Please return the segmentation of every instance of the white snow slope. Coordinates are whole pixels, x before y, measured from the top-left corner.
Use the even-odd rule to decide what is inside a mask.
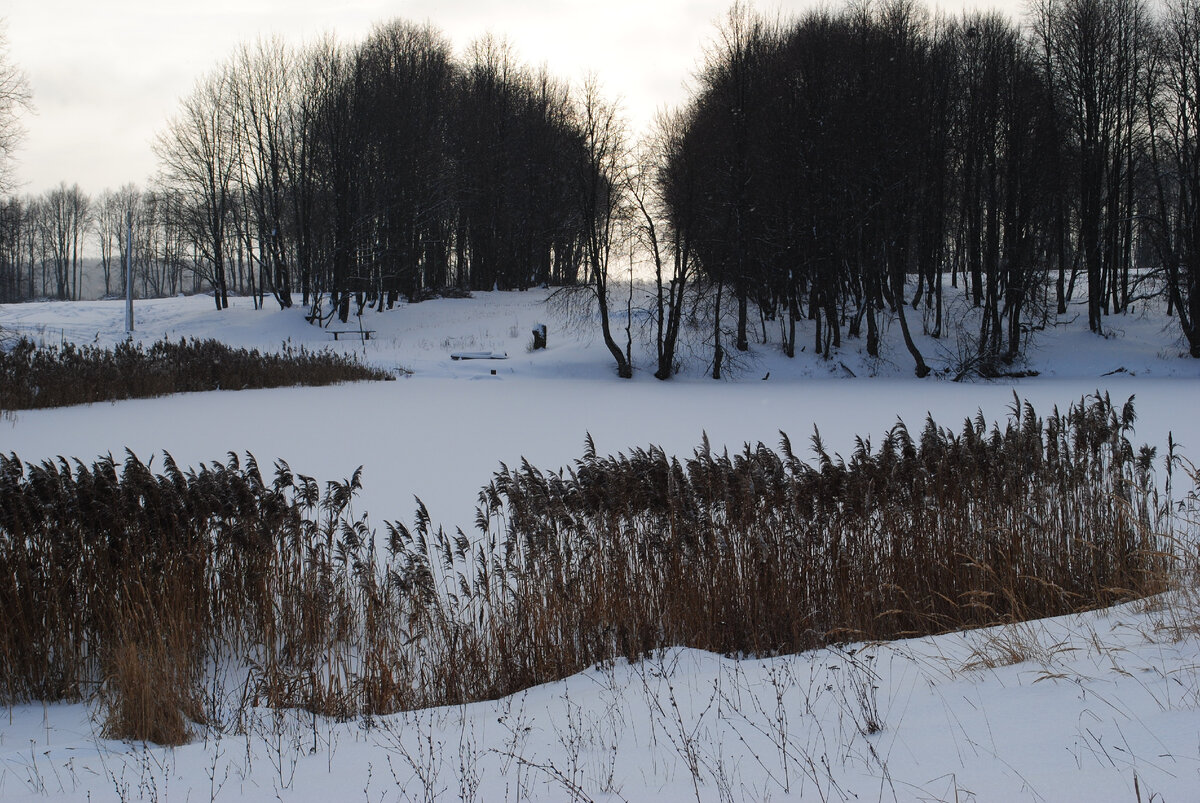
[[[196,726],[196,741],[176,750],[103,740],[88,705],[17,706],[0,713],[0,800],[571,800],[871,800],[1200,801],[1200,605],[1188,586],[1167,596],[1094,613],[1006,628],[759,660],[736,660],[679,648],[633,666],[621,662],[499,701],[346,723],[263,710],[241,732]],[[431,301],[363,317],[373,339],[333,338],[303,321],[303,310],[254,310],[245,298],[219,313],[207,297],[137,302],[137,339],[214,337],[233,345],[275,350],[283,344],[356,352],[373,364],[414,372],[398,381],[312,389],[225,391],[8,415],[0,421],[0,450],[33,462],[60,455],[85,460],[130,449],[144,459],[167,450],[184,467],[249,451],[266,465],[277,458],[318,479],[341,479],[363,465],[364,490],[355,505],[375,522],[410,518],[418,495],[439,523],[469,531],[477,492],[499,465],[525,458],[546,469],[571,463],[589,431],[602,454],[653,443],[687,455],[706,432],[715,449],[761,440],[774,446],[782,429],[801,447],[817,425],[830,451],[849,452],[854,434],[877,438],[899,418],[916,427],[927,414],[951,429],[980,410],[989,421],[1003,418],[1015,392],[1043,414],[1099,390],[1119,401],[1136,394],[1137,439],[1164,449],[1169,431],[1193,460],[1200,445],[1200,362],[1183,357],[1178,335],[1157,316],[1133,313],[1108,319],[1108,338],[1090,335],[1076,315],[1040,334],[1026,366],[1040,375],[1019,381],[955,383],[936,376],[916,381],[908,354],[895,344],[877,360],[867,359],[853,339],[829,362],[804,353],[788,361],[773,343],[756,344],[731,381],[705,379],[703,347],[684,352],[688,370],[670,382],[657,382],[646,349],[635,345],[636,378],[620,381],[599,338],[570,328],[538,291]],[[0,305],[0,329],[44,340],[109,344],[124,337],[121,302]],[[920,338],[927,361],[941,370],[954,363],[957,345]],[[549,324],[549,349],[529,352],[530,330],[538,322]],[[451,361],[451,352],[507,352],[508,360]]]

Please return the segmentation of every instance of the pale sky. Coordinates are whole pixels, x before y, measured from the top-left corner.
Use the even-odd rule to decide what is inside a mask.
[[[598,74],[607,97],[620,100],[635,133],[645,129],[658,108],[677,106],[686,99],[686,85],[731,0],[343,0],[6,0],[0,11],[6,27],[12,61],[29,76],[36,111],[24,116],[25,139],[15,158],[19,192],[39,193],[66,180],[93,194],[131,181],[145,186],[156,168],[151,143],[199,77],[225,60],[239,44],[275,34],[296,45],[331,31],[343,42],[360,42],[374,24],[398,17],[432,24],[448,37],[458,53],[485,32],[509,38],[522,62],[535,66],[545,63],[553,75],[577,83],[590,70]],[[759,11],[790,15],[814,4],[816,0],[756,3]],[[962,0],[947,7],[1013,5],[1020,0]]]

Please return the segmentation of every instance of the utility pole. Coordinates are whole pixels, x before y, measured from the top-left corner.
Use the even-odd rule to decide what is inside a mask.
[[[134,330],[133,297],[132,245],[132,211],[127,209],[126,267],[126,332],[131,335]]]

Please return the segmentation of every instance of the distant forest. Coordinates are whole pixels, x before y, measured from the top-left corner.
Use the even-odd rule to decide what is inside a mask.
[[[817,352],[831,355],[846,338],[863,338],[871,356],[895,328],[920,377],[930,372],[912,330],[969,344],[962,363],[983,376],[1001,373],[1022,355],[1030,334],[1084,300],[1090,330],[1103,334],[1107,318],[1150,296],[1163,297],[1194,358],[1200,349],[1200,0],[1035,0],[1020,22],[992,12],[940,17],[911,0],[885,0],[773,19],[736,4],[715,31],[684,107],[660,115],[653,129],[636,142],[595,79],[576,87],[522,64],[506,42],[487,36],[458,55],[436,28],[394,20],[353,46],[326,39],[295,48],[273,40],[244,46],[199,82],[156,141],[161,171],[152,188],[127,187],[92,198],[66,183],[40,197],[10,197],[0,209],[0,301],[78,297],[82,250],[98,254],[106,292],[124,292],[121,264],[131,246],[141,296],[205,289],[223,309],[231,293],[305,307],[315,323],[451,291],[558,286],[591,304],[620,375],[632,374],[628,324],[621,344],[611,321],[631,314],[633,261],[653,272],[645,328],[657,345],[656,377],[672,376],[682,327],[707,327],[713,376],[772,327],[787,354],[795,355],[800,320]],[[970,309],[950,313],[946,287]]]

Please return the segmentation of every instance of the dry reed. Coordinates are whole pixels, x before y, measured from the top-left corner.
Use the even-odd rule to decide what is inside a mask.
[[[1061,614],[1161,591],[1169,570],[1170,539],[1156,536],[1166,510],[1154,491],[1153,450],[1129,445],[1134,410],[1097,394],[1043,420],[1017,400],[1003,428],[970,419],[957,434],[928,422],[916,438],[899,422],[876,449],[861,440],[848,460],[829,454],[814,435],[815,465],[797,459],[786,436],[779,452],[762,445],[716,455],[705,443],[683,462],[654,447],[601,458],[592,446],[565,472],[503,467],[480,493],[476,538],[435,528],[422,504],[411,527],[389,522],[381,545],[368,519],[351,508],[361,475],[323,486],[279,462],[268,479],[250,455],[183,472],[167,455],[157,473],[130,453],[121,465],[108,456],[89,466],[61,459],[34,465],[0,455],[0,693],[6,701],[73,699],[99,693],[112,735],[169,742],[186,738],[190,723],[217,718],[204,708],[206,668],[222,662],[245,669],[237,704],[297,707],[332,716],[371,714],[499,697],[622,655],[635,659],[663,646],[684,645],[733,654],[765,655],[854,640],[887,639]]]
[[[1162,591],[1167,571],[1166,546],[1156,534],[1160,516],[1152,479],[1153,449],[1134,450],[1127,437],[1134,419],[1132,403],[1117,407],[1100,394],[1044,419],[1016,399],[1006,425],[989,429],[980,414],[955,434],[928,420],[916,437],[899,421],[876,449],[861,439],[848,460],[830,455],[814,434],[815,466],[797,459],[785,435],[780,453],[760,444],[733,455],[713,453],[706,442],[684,463],[654,447],[600,458],[590,443],[584,456],[566,473],[540,471],[527,464],[500,471],[481,497],[487,530],[503,545],[491,574],[503,603],[491,611],[513,663],[501,672],[523,687],[571,672],[619,654],[633,659],[665,645],[684,645],[732,654],[775,654],[849,641],[898,638],[1061,614]]]
[[[392,374],[364,365],[352,356],[285,346],[279,354],[232,348],[213,340],[158,341],[148,347],[127,340],[110,349],[69,343],[41,348],[28,339],[20,339],[10,350],[0,350],[0,410],[36,409],[124,399],[155,397],[174,393],[224,389],[232,390],[296,386],[318,386],[350,381],[395,379]]]

